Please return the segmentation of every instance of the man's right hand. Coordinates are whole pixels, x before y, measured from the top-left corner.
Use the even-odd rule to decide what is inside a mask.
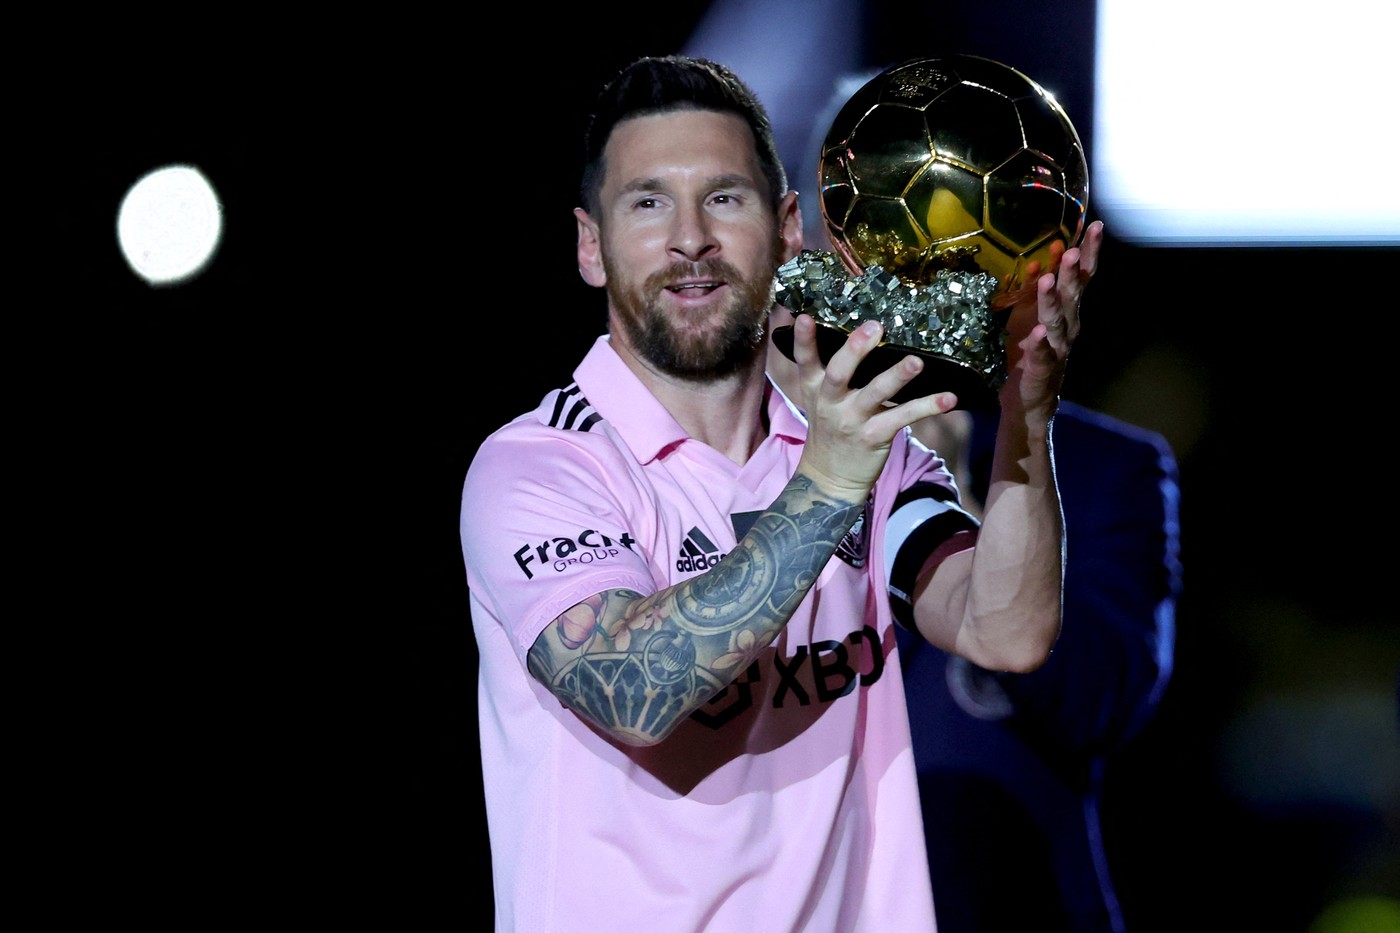
[[[817,322],[807,313],[795,317],[793,354],[809,427],[807,441],[798,467],[826,494],[851,503],[863,501],[883,469],[894,438],[904,427],[955,408],[958,400],[952,392],[937,393],[894,404],[889,400],[923,370],[924,361],[912,353],[856,390],[849,383],[859,364],[880,342],[883,331],[878,321],[865,321],[850,334],[842,347],[822,366],[816,339]]]

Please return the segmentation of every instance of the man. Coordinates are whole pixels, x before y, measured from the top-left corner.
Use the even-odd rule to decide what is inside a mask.
[[[1016,304],[997,446],[981,525],[959,508],[952,478],[929,450],[909,442],[908,425],[953,408],[948,392],[885,405],[923,367],[909,356],[857,390],[847,382],[880,337],[879,325],[862,325],[823,366],[810,318],[797,321],[794,344],[804,415],[764,375],[775,269],[802,248],[801,220],[761,104],[729,69],[679,56],[635,61],[604,89],[588,131],[576,254],[582,276],[607,292],[608,327],[574,372],[574,381],[490,436],[477,452],[463,485],[462,540],[479,654],[482,758],[498,928],[554,931],[616,929],[932,930],[934,922],[894,630],[895,607],[926,640],[992,670],[1031,671],[1045,660],[1059,630],[1063,534],[1048,435],[1069,350],[1079,328],[1078,301],[1094,270],[1103,229],[1098,225]]]

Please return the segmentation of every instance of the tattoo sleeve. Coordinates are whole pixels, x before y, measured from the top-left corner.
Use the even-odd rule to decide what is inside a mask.
[[[727,557],[704,574],[646,597],[627,589],[605,591],[571,608],[543,631],[528,653],[529,671],[564,703],[624,744],[653,745],[671,732],[677,724],[734,680],[777,636],[819,576],[843,536],[861,514],[864,502],[848,503],[825,497],[805,475],[798,473]]]

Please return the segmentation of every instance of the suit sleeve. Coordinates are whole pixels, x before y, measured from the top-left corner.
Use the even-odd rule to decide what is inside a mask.
[[[995,674],[1012,703],[1012,726],[1045,751],[1076,755],[1104,753],[1123,744],[1140,731],[1155,711],[1171,673],[1175,639],[1175,611],[1181,585],[1178,546],[1178,480],[1175,460],[1164,440],[1157,435],[1091,416],[1055,419],[1055,447],[1066,528],[1066,561],[1062,633],[1047,663],[1031,674]]]

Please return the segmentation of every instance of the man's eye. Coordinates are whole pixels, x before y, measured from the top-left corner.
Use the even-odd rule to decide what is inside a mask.
[[[640,209],[651,209],[656,207],[658,202],[655,198],[643,198],[637,202],[635,206]]]

